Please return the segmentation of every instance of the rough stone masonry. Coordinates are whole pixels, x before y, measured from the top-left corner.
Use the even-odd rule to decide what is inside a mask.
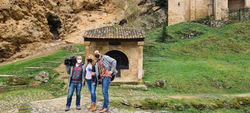
[[[168,0],[168,21],[169,25],[171,25],[186,21],[194,20],[200,18],[213,15],[215,18],[215,20],[219,20],[226,19],[228,16],[228,10],[232,9],[245,8],[250,8],[250,0]]]

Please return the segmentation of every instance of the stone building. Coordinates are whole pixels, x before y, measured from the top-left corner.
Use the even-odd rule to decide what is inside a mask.
[[[216,21],[217,20],[226,19],[228,16],[228,12],[230,9],[245,8],[250,8],[250,0],[168,0],[168,21],[169,25],[170,25],[186,21],[194,20],[200,18],[208,16],[214,15]]]
[[[104,27],[91,30],[85,32],[83,38],[84,38],[85,50],[85,55],[87,56],[94,53],[95,50],[100,50],[101,54],[105,54],[110,56],[117,60],[117,69],[119,73],[114,81],[115,82],[140,82],[143,76],[143,48],[145,33],[143,30],[133,29],[132,28],[118,27],[108,26],[110,27]]]

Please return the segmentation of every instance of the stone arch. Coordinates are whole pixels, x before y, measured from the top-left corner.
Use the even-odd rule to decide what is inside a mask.
[[[117,63],[117,67],[116,67],[118,71],[117,77],[118,77],[122,76],[120,74],[120,70],[123,69],[129,69],[129,61],[127,55],[121,51],[117,50],[112,50],[110,51],[109,51],[105,54],[107,55],[115,59],[116,59]]]

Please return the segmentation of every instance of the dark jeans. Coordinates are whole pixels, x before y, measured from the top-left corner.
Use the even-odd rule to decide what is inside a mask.
[[[91,101],[95,103],[96,103],[96,85],[93,85],[95,82],[91,80],[87,80],[87,85],[91,95]]]
[[[81,82],[76,82],[78,83],[71,82],[73,83],[70,83],[68,90],[67,102],[66,107],[70,107],[71,105],[72,98],[75,88],[76,90],[76,106],[80,106],[80,101],[81,97],[80,93],[81,95],[81,90],[82,86]]]
[[[108,108],[109,102],[109,96],[108,92],[110,83],[111,82],[111,78],[109,77],[104,77],[104,79],[102,81],[102,90],[104,98],[104,101],[103,108]]]

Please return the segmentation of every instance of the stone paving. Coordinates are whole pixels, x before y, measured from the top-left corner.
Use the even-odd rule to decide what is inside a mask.
[[[32,113],[99,113],[99,111],[95,111],[95,112],[88,111],[88,108],[90,104],[90,98],[88,97],[82,97],[81,100],[81,110],[76,110],[75,101],[75,94],[72,100],[71,109],[69,111],[65,112],[66,97],[62,97],[54,99],[48,100],[37,101],[35,102],[31,102],[31,105]],[[119,108],[110,107],[109,109],[109,113],[169,113],[171,112],[163,111],[126,111],[118,109]],[[97,109],[102,107],[102,100],[97,100]]]

